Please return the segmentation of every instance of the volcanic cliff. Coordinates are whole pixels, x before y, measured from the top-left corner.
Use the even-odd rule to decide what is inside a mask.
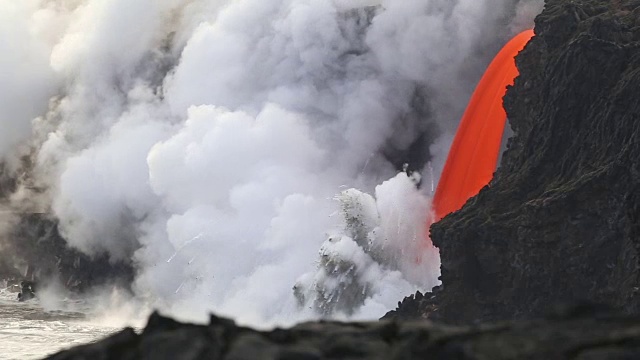
[[[526,318],[541,315],[550,305],[581,300],[609,303],[628,313],[638,313],[640,298],[640,1],[548,0],[544,10],[536,19],[536,35],[516,59],[520,74],[503,101],[514,133],[492,182],[460,210],[431,227],[432,241],[440,248],[442,260],[442,285],[431,294],[405,299],[398,309],[386,316],[404,318],[427,317],[453,323]]]

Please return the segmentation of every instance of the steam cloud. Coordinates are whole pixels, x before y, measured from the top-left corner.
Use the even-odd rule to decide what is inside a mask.
[[[542,0],[359,0],[0,0],[0,127],[0,152],[5,174],[18,182],[3,206],[14,211],[48,211],[59,221],[61,232],[68,245],[92,256],[106,252],[113,260],[133,261],[138,271],[134,286],[137,297],[180,316],[203,316],[209,309],[250,323],[285,322],[314,315],[297,308],[291,286],[315,270],[318,251],[329,233],[346,227],[336,195],[350,187],[375,195],[378,201],[362,203],[378,215],[376,224],[393,253],[400,254],[422,243],[430,186],[418,190],[408,176],[398,171],[403,162],[420,171],[429,159],[437,170],[442,166],[453,131],[476,81],[496,51],[511,35],[532,25],[533,18],[542,8]],[[437,250],[421,245],[427,259],[416,272],[412,258],[394,270],[376,268],[368,274],[377,278],[377,289],[355,315],[364,318],[379,317],[406,294],[435,286],[439,270]]]

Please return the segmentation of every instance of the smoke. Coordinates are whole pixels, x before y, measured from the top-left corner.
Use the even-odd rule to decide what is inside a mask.
[[[60,233],[69,246],[91,256],[106,254],[113,260],[132,264],[138,269],[133,288],[137,298],[181,316],[199,317],[212,310],[250,323],[285,322],[315,315],[297,306],[292,287],[303,275],[315,273],[318,251],[330,235],[346,227],[336,195],[349,187],[374,195],[376,222],[368,224],[384,233],[380,238],[400,264],[378,267],[363,276],[378,285],[355,313],[363,318],[380,316],[408,292],[427,289],[438,281],[437,251],[427,242],[421,244],[427,260],[414,267],[415,259],[397,260],[422,241],[428,206],[417,206],[415,199],[428,203],[429,187],[418,190],[408,177],[396,176],[406,162],[411,170],[422,170],[430,160],[439,173],[454,129],[476,81],[499,47],[514,33],[529,26],[542,5],[541,0],[417,0],[413,1],[285,0],[92,0],[0,0],[0,49],[4,49],[0,75],[1,126],[0,154],[15,182],[15,189],[2,191],[12,209],[23,212],[43,210],[58,221]]]
[[[40,29],[32,26],[26,18],[30,15],[37,16],[37,5],[32,1],[19,2],[3,1],[0,10],[0,41],[0,50],[3,55],[0,59],[0,104],[2,111],[0,115],[0,157],[15,155],[21,142],[26,140],[31,133],[30,120],[46,111],[48,99],[55,93],[58,80],[55,73],[48,65],[48,55],[51,50],[47,43],[40,38]]]

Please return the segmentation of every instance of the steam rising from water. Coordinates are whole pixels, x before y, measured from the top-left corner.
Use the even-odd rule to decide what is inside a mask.
[[[356,315],[363,318],[380,316],[406,294],[435,286],[439,270],[436,249],[422,241],[430,189],[417,190],[409,176],[396,174],[401,163],[412,159],[411,148],[425,153],[437,169],[442,166],[449,141],[473,86],[497,49],[514,33],[530,26],[543,1],[536,0],[414,0],[410,1],[300,0],[0,0],[0,101],[0,152],[8,172],[20,182],[7,204],[14,211],[47,210],[57,219],[67,244],[91,255],[107,252],[114,260],[133,261],[138,271],[134,286],[136,297],[181,316],[201,316],[211,310],[252,323],[285,322],[313,315],[297,307],[291,286],[314,273],[320,247],[328,236],[348,227],[335,195],[351,187],[376,195],[377,201],[362,203],[379,216],[369,226],[384,234],[379,241],[397,255],[423,251],[426,261],[416,268],[413,255],[394,268],[377,267],[367,274],[377,286]],[[420,170],[425,161],[408,164]]]

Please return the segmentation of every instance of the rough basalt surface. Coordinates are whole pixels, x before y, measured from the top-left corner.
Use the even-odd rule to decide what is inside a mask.
[[[453,323],[528,318],[539,315],[551,304],[582,299],[609,303],[627,313],[638,313],[640,300],[640,1],[547,0],[545,10],[536,19],[536,35],[516,59],[521,74],[503,100],[515,134],[491,183],[459,210],[431,227],[432,240],[440,249],[442,260],[442,286],[426,297],[406,299],[397,310],[386,316],[405,318],[425,317]]]
[[[247,360],[263,359],[294,360],[335,359],[378,359],[382,360],[405,359],[472,359],[476,360],[489,359],[634,359],[640,357],[640,319],[612,315],[595,307],[582,305],[558,309],[552,316],[535,321],[477,326],[454,327],[439,325],[427,321],[402,322],[386,321],[366,323],[346,323],[324,322],[302,324],[290,329],[279,329],[263,332],[237,326],[233,321],[211,316],[210,325],[182,324],[156,314],[152,315],[146,328],[139,336],[130,327],[98,343],[82,346],[50,356],[49,360],[71,360],[90,359],[113,360],[169,360],[224,359]]]

